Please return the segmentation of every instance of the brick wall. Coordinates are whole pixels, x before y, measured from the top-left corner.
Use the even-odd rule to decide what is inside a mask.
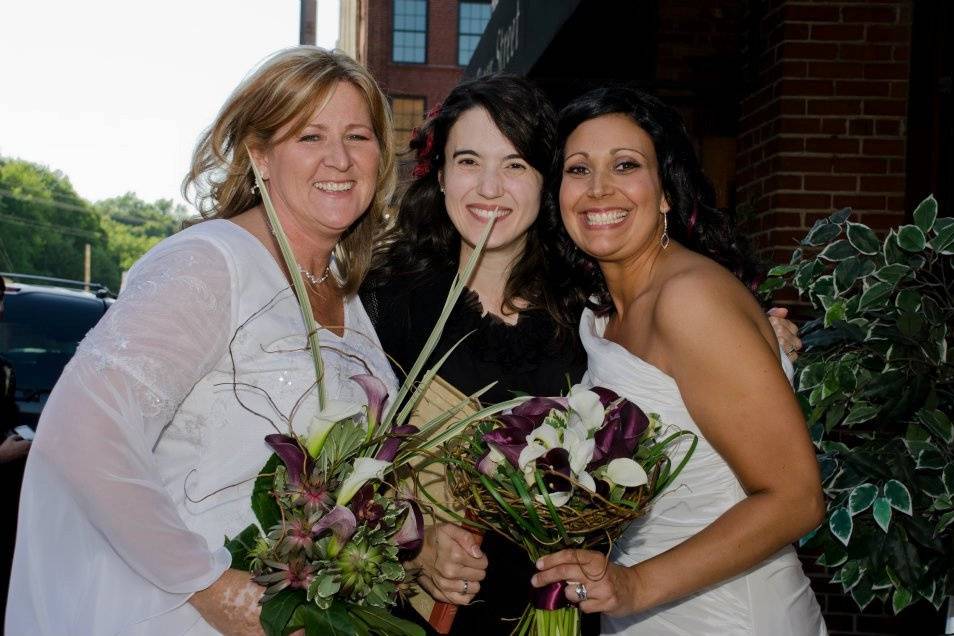
[[[905,182],[905,124],[908,89],[911,12],[911,0],[825,1],[751,0],[744,21],[744,74],[737,163],[738,202],[754,215],[751,231],[763,252],[779,261],[786,260],[796,241],[815,220],[845,206],[851,206],[863,222],[881,230],[903,221]]]
[[[444,99],[446,95],[460,80],[464,68],[457,65],[458,3],[444,0],[428,0],[428,11],[427,56],[425,64],[395,63],[391,61],[393,0],[367,0],[363,27],[366,31],[364,50],[359,52],[359,60],[367,66],[387,94],[392,95],[406,95],[426,98],[426,110]]]

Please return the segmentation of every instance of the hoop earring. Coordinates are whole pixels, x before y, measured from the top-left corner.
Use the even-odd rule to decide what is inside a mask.
[[[668,212],[664,212],[664,230],[662,235],[660,238],[660,244],[663,249],[667,249],[671,242],[671,240],[668,234]]]

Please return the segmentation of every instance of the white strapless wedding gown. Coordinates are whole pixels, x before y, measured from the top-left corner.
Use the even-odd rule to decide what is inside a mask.
[[[666,426],[696,433],[699,446],[673,485],[654,502],[648,513],[631,524],[614,548],[613,561],[628,566],[646,560],[675,546],[697,533],[746,496],[743,489],[730,468],[703,436],[689,414],[674,379],[602,335],[607,321],[586,310],[581,318],[580,335],[588,356],[588,370],[583,381],[587,385],[607,387],[637,404],[645,411],[658,413]],[[775,555],[733,578],[700,591],[688,597],[641,614],[619,618],[603,617],[601,631],[606,634],[634,634],[654,636],[825,636],[827,632],[816,600],[793,548],[787,545]],[[688,447],[687,440],[673,447],[673,464],[677,463]],[[791,364],[782,356],[787,375],[791,378]]]

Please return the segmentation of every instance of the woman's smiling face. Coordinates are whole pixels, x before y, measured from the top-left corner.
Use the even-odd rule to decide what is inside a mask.
[[[643,252],[662,236],[663,213],[669,210],[660,179],[654,144],[649,135],[628,116],[621,114],[608,114],[585,121],[569,135],[564,149],[563,172],[559,196],[562,219],[569,235],[584,252],[602,261],[620,260]]]
[[[445,160],[439,176],[444,192],[446,208],[450,219],[465,243],[472,246],[476,243],[486,224],[492,218],[496,219],[487,247],[488,250],[513,250],[515,256],[523,251],[527,231],[539,213],[543,176],[523,158],[512,142],[503,134],[485,109],[476,107],[463,112],[451,128],[444,151]]]

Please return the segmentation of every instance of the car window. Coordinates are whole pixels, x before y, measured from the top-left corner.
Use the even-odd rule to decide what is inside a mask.
[[[104,304],[101,300],[39,292],[25,292],[17,294],[8,294],[5,299],[5,311],[0,327],[0,354],[12,363],[16,373],[17,393],[23,399],[32,394],[47,392],[51,389],[87,331],[101,318],[104,312]]]

